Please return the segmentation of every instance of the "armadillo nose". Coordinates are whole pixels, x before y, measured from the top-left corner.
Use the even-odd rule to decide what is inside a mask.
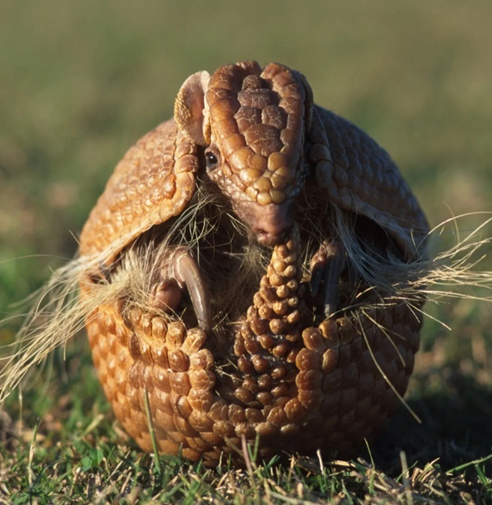
[[[284,228],[273,232],[260,229],[255,230],[257,239],[260,244],[268,246],[275,246],[281,242],[285,234],[286,228]]]
[[[259,205],[255,202],[244,203],[237,211],[240,217],[248,224],[256,239],[260,244],[268,246],[274,246],[280,243],[292,225],[293,219],[291,201],[285,201],[280,204]]]
[[[252,227],[259,243],[268,246],[274,246],[280,243],[292,225],[292,221],[291,214],[287,206],[276,206],[278,207],[266,208],[264,213],[261,213]]]

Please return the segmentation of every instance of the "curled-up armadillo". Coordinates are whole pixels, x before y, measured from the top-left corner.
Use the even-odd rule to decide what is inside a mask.
[[[398,300],[393,286],[411,279],[412,266],[424,260],[427,222],[416,200],[387,153],[356,126],[313,103],[312,92],[303,75],[277,63],[262,67],[250,61],[221,67],[211,75],[204,71],[187,78],[177,95],[174,117],[144,136],[121,160],[81,234],[81,257],[102,256],[98,267],[82,278],[82,297],[90,297],[101,283],[124,286],[113,301],[102,303],[87,319],[87,331],[99,377],[117,418],[144,451],[152,451],[150,431],[154,432],[159,451],[215,465],[224,453],[235,459],[243,441],[259,444],[259,454],[266,458],[281,451],[345,453],[380,429],[404,395],[419,342],[421,300]]]

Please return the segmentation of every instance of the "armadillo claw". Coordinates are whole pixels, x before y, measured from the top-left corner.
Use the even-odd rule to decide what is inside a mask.
[[[175,277],[179,284],[186,286],[191,298],[192,303],[198,323],[199,327],[205,331],[210,331],[212,324],[212,319],[209,292],[208,294],[201,270],[189,251],[184,248],[180,248],[180,253],[174,256],[174,267]]]
[[[212,324],[212,319],[210,303],[209,304],[210,297],[205,284],[202,271],[192,256],[187,248],[180,246],[173,248],[163,261],[164,265],[161,267],[160,278],[152,290],[150,301],[150,306],[168,311],[176,311],[181,301],[183,290],[186,289],[189,293],[195,314],[199,327],[205,331],[210,331]]]
[[[321,282],[323,279],[323,291],[324,313],[326,318],[330,318],[337,311],[339,283],[340,276],[346,266],[346,256],[342,245],[338,242],[333,241],[331,242],[325,241],[311,260],[311,275],[310,288],[311,296],[315,297],[318,293]]]

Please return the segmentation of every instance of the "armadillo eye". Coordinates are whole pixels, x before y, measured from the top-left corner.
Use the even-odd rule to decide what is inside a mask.
[[[209,150],[205,152],[205,160],[206,168],[208,169],[212,169],[216,168],[219,164],[219,155],[214,151],[216,150]]]

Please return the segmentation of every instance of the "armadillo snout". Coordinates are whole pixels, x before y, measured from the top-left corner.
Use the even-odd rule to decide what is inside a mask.
[[[285,201],[280,204],[259,205],[255,202],[242,203],[241,207],[237,212],[242,219],[246,222],[260,244],[268,246],[274,246],[280,243],[292,226],[293,222],[293,215],[292,206],[290,201]]]
[[[281,243],[285,234],[285,230],[283,229],[279,232],[271,233],[262,229],[254,230],[258,241],[258,243],[270,247],[272,247]]]

